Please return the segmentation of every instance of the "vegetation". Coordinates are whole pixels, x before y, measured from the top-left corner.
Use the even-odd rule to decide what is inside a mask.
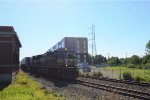
[[[123,73],[128,72],[132,75],[131,76],[133,79],[134,80],[141,82],[150,82],[150,69],[144,69],[130,68],[122,66],[111,66],[109,67],[103,68],[107,70],[105,71],[109,70],[113,70],[114,73],[112,74],[116,74],[120,75],[120,73],[123,77]],[[120,76],[119,78],[121,78]]]
[[[150,54],[150,39],[146,45],[146,51],[149,55]]]
[[[20,71],[16,78],[16,80],[6,88],[4,90],[0,91],[0,96],[1,100],[12,100],[10,99],[15,100],[61,100],[65,99],[63,97],[59,97],[57,94],[52,91],[48,91],[44,89],[40,88],[38,83],[29,78],[26,74],[21,71]]]
[[[103,74],[100,72],[96,72],[98,73],[94,72],[92,75],[92,77],[96,79],[103,78]]]
[[[107,60],[108,64],[113,65],[120,65],[121,63],[121,62],[118,57],[112,57]]]
[[[96,79],[103,78],[103,74],[100,72],[87,73],[84,73],[80,72],[80,76],[90,78],[92,78]]]
[[[126,80],[133,80],[133,79],[130,72],[128,70],[127,72],[123,72],[123,78]]]
[[[92,57],[89,53],[89,64],[95,64],[97,67],[101,67],[106,65],[108,66],[109,65],[110,67],[105,68],[101,70],[103,74],[104,75],[101,75],[107,77],[108,77],[119,76],[120,80],[122,78],[130,80],[135,80],[141,82],[150,82],[150,39],[146,45],[146,55],[142,57],[140,57],[137,55],[132,55],[131,57],[121,58],[115,57],[111,57],[107,59],[105,59],[107,58],[101,55],[97,55],[94,57]],[[97,77],[97,74],[95,73],[93,73],[92,77]],[[99,65],[100,63],[100,66],[97,66],[97,64]],[[106,75],[105,76],[104,74],[108,74]],[[89,74],[88,76],[90,76]],[[93,60],[93,63],[92,62]]]
[[[148,65],[146,64],[150,64],[150,39],[146,45],[146,55],[142,57],[137,56],[139,55],[134,55],[130,57],[123,58],[113,57],[106,59],[107,58],[101,55],[92,56],[89,54],[88,53],[89,64],[96,64],[94,65],[101,64],[106,64],[106,63],[110,65],[111,66],[120,66],[120,65],[129,67],[130,68],[144,68],[143,66],[147,65],[146,66]]]
[[[89,64],[99,64],[106,63],[107,61],[106,57],[105,57],[101,55],[97,55],[94,57],[93,57],[89,54],[88,53],[89,62],[88,60]],[[93,63],[92,62],[93,59]]]

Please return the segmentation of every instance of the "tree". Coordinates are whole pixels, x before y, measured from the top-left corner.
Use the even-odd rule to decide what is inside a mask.
[[[107,60],[108,64],[115,65],[120,65],[121,63],[121,62],[118,57],[112,57]]]
[[[142,64],[145,64],[150,63],[150,55],[147,55],[143,57],[142,60]]]
[[[120,60],[121,64],[125,65],[126,63],[126,59],[124,58],[120,58]]]
[[[106,62],[107,60],[105,59],[107,58],[101,55],[96,55],[94,58],[94,64],[101,64]]]
[[[133,55],[130,59],[131,63],[137,65],[141,64],[141,60],[139,56],[135,55]]]
[[[149,55],[150,54],[150,39],[146,45],[146,51]]]

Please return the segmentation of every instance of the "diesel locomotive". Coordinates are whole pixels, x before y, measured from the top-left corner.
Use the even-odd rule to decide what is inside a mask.
[[[57,50],[56,50],[52,52],[53,51],[49,51],[43,54],[30,57],[26,57],[24,60],[24,63],[22,60],[22,69],[30,72],[34,74],[36,74],[48,77],[63,79],[74,79],[78,77],[79,73],[77,66],[77,60],[75,56],[74,55],[73,51],[68,50],[70,49],[65,48],[61,48]]]

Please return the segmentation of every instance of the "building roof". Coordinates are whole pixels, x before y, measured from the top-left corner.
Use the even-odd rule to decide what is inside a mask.
[[[81,39],[82,38],[87,39],[87,37],[63,37],[66,38],[70,38]]]
[[[21,44],[18,36],[13,27],[14,26],[0,26],[0,35],[14,35],[16,38],[18,42],[20,47],[21,47]]]

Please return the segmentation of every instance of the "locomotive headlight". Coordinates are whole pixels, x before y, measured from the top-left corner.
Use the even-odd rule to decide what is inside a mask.
[[[66,66],[67,68],[67,65]]]

